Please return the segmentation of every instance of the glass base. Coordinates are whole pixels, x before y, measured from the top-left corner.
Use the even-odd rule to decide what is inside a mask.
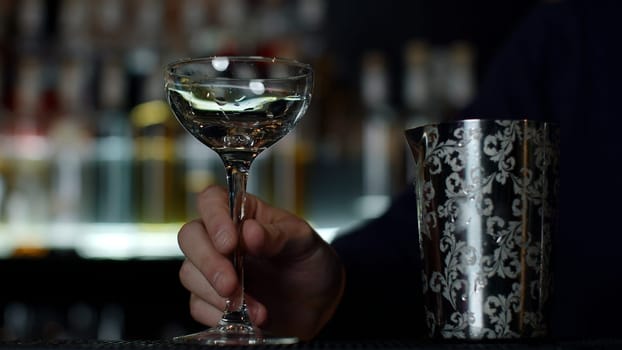
[[[220,325],[201,332],[179,336],[172,339],[175,342],[191,344],[214,345],[229,345],[233,346],[256,345],[261,345],[265,344],[272,345],[283,345],[294,344],[300,341],[295,337],[280,337],[266,336],[258,329],[251,326],[241,325]]]

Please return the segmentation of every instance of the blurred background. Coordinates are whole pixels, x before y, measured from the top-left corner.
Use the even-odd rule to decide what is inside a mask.
[[[351,227],[380,214],[392,198],[411,182],[410,156],[402,133],[404,129],[449,118],[471,101],[494,53],[537,1],[449,0],[371,1],[273,0],[0,0],[0,339],[85,337],[102,339],[163,338],[201,328],[189,319],[186,293],[176,277],[182,258],[175,237],[182,222],[195,216],[195,195],[209,183],[224,184],[224,170],[217,156],[181,129],[164,101],[163,68],[166,63],[183,57],[213,55],[257,55],[287,57],[313,64],[317,78],[311,108],[293,132],[256,160],[251,173],[248,191],[306,218],[328,242]]]

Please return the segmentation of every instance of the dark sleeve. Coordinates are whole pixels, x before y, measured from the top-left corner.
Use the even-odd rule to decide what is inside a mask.
[[[343,300],[332,320],[327,326],[321,336],[333,339],[392,339],[420,337],[424,329],[422,317],[420,263],[418,240],[416,203],[413,189],[410,187],[394,199],[389,209],[381,216],[365,223],[351,231],[336,238],[333,245],[345,265],[346,271],[346,287]]]

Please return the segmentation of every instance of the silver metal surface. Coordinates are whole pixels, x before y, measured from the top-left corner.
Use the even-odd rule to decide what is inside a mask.
[[[559,129],[555,124],[524,120],[478,120],[474,119],[426,126],[407,130],[405,134],[415,160],[415,187],[418,203],[419,235],[424,269],[423,277],[425,309],[430,337],[440,338],[477,339],[500,339],[547,336],[547,312],[550,296],[550,267],[551,237],[557,228],[557,202],[559,187]]]

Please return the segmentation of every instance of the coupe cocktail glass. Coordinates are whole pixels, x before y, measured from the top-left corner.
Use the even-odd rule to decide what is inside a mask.
[[[230,215],[239,229],[245,218],[244,205],[248,173],[253,161],[257,156],[284,136],[292,129],[304,114],[310,102],[313,84],[313,72],[311,66],[294,60],[259,57],[207,57],[177,61],[166,66],[165,80],[168,102],[175,116],[187,131],[219,155],[225,167],[229,193]],[[244,250],[239,244],[231,258],[242,287],[228,300],[222,317],[218,325],[205,331],[175,338],[179,341],[208,344],[229,345],[270,344],[291,344],[298,340],[294,337],[271,337],[264,334],[250,322],[244,297]]]

